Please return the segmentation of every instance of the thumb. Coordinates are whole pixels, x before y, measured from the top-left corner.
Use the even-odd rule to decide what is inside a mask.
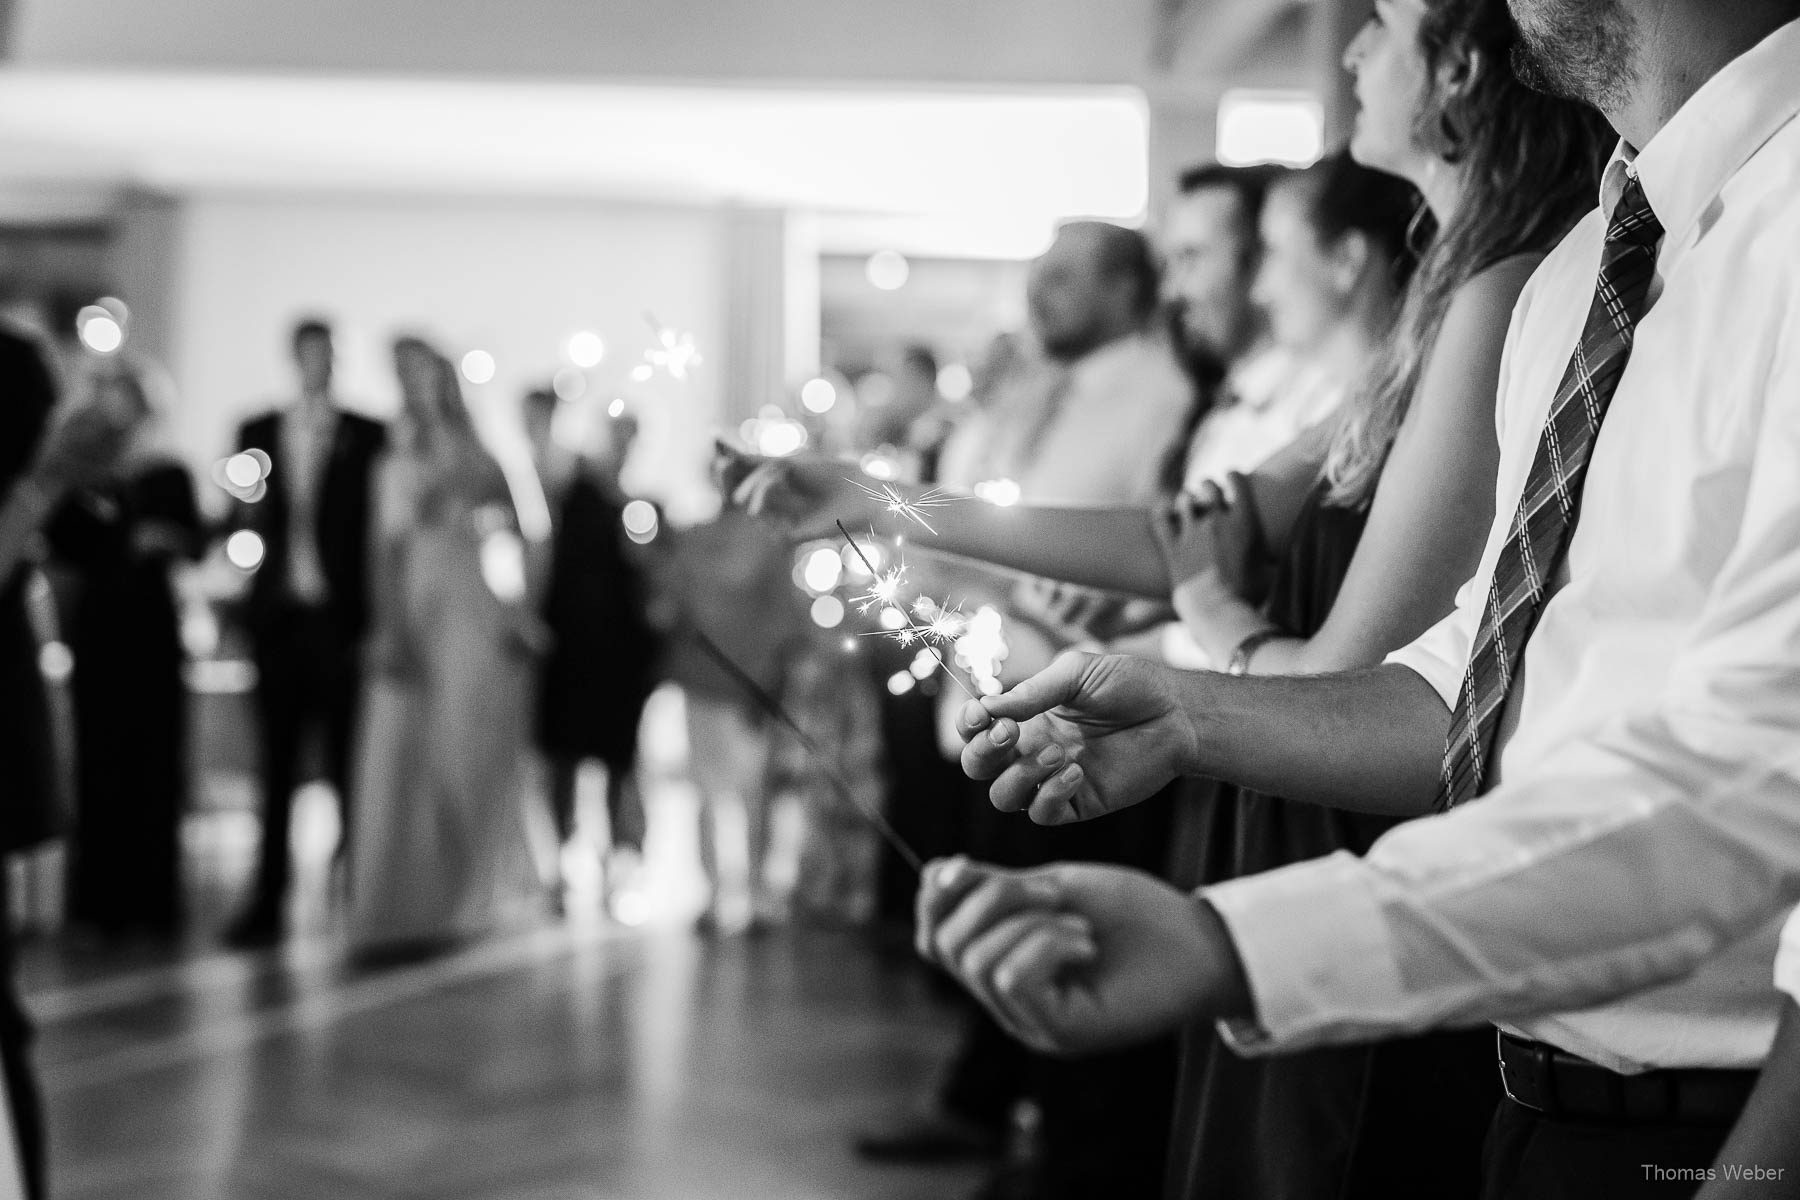
[[[1095,656],[1084,652],[1068,651],[1060,655],[1044,670],[998,696],[983,699],[981,703],[993,717],[1023,721],[1061,705],[1073,703],[1079,696],[1089,664]]]

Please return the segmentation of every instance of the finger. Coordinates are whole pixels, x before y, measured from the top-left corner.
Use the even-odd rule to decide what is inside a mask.
[[[1019,726],[1015,721],[994,721],[989,729],[969,734],[960,756],[963,771],[970,779],[983,780],[995,779],[1011,766],[1018,756]]]
[[[943,921],[950,916],[971,891],[993,875],[993,868],[973,862],[961,855],[928,863],[922,875],[921,884],[915,903],[916,948],[921,955],[929,960],[933,959],[932,935]]]
[[[1008,717],[1021,721],[1074,701],[1080,692],[1088,664],[1094,656],[1079,652],[1064,652],[1043,670],[1009,690],[983,701],[990,713],[997,717]]]
[[[1014,872],[988,868],[974,886],[966,891],[950,911],[934,924],[931,941],[933,955],[960,975],[964,958],[976,941],[1002,921],[1024,912],[1053,913],[1061,902],[1061,891],[1055,880],[1041,872]]]
[[[1034,1048],[1047,1052],[1066,1052],[1066,1004],[1062,995],[1071,972],[1093,966],[1099,958],[1098,942],[1086,920],[1072,914],[1063,914],[1051,921],[1037,923],[1021,936],[990,969],[994,1005],[1020,1027],[1041,1031],[1042,1042],[1033,1042]]]
[[[1049,826],[1075,823],[1099,814],[1099,805],[1087,783],[1086,773],[1080,763],[1069,763],[1045,778],[1029,802],[1029,816],[1034,823]],[[1094,801],[1085,806],[1078,802],[1085,796]]]
[[[1067,749],[1055,743],[1048,743],[1035,748],[1021,748],[1021,758],[995,777],[990,789],[990,800],[998,810],[1008,812],[1020,812],[1034,807],[1043,788],[1062,773],[1074,768]]]
[[[1227,503],[1225,494],[1217,482],[1210,480],[1205,480],[1194,491],[1196,506],[1202,510],[1223,506]]]
[[[995,923],[972,942],[958,962],[956,973],[975,997],[1016,1034],[1033,1045],[1054,1046],[1051,1030],[1036,1014],[1054,1010],[1052,998],[1011,995],[1000,985],[1002,965],[1027,943],[1056,945],[1065,959],[1080,958],[1083,921],[1056,913],[1020,912]],[[1009,976],[1015,987],[1053,985],[1055,976],[1037,975],[1029,978]],[[1093,953],[1090,937],[1086,951]]]
[[[964,704],[957,714],[956,729],[965,742],[969,740],[976,734],[994,724],[993,716],[980,701],[972,699]]]

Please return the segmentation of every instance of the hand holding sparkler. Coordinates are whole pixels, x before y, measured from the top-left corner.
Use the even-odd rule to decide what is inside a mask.
[[[1129,656],[1070,653],[1060,656],[1051,666],[1005,693],[963,706],[956,723],[964,742],[962,769],[973,779],[994,781],[989,795],[995,807],[1008,812],[1027,810],[1037,824],[1055,825],[1090,819],[1144,800],[1199,761],[1199,735],[1160,665]]]

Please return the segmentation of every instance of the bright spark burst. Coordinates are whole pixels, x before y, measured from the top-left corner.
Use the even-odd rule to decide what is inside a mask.
[[[643,315],[654,332],[655,343],[644,352],[644,364],[654,370],[662,370],[675,380],[685,380],[691,371],[702,364],[692,333],[680,332],[661,324],[653,313],[647,312]]]
[[[859,612],[866,614],[876,607],[899,608],[898,593],[903,584],[906,568],[902,565],[877,576],[869,591],[854,598]]]
[[[908,520],[914,521],[935,536],[937,531],[928,523],[923,514],[925,510],[946,505],[958,497],[944,489],[933,489],[910,500],[891,484],[882,483],[877,487],[871,487],[855,480],[849,480],[870,498],[884,505],[887,511]]]

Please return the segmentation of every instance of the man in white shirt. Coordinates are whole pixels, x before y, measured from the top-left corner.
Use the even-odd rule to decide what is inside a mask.
[[[1495,1020],[1509,1098],[1497,1115],[1488,1158],[1489,1196],[1679,1195],[1699,1180],[1645,1173],[1706,1167],[1770,1046],[1780,999],[1768,980],[1780,918],[1800,895],[1800,304],[1800,4],[1794,0],[1512,0],[1532,60],[1551,85],[1593,101],[1622,133],[1601,204],[1547,260],[1518,302],[1496,409],[1502,456],[1494,529],[1476,575],[1447,619],[1379,669],[1345,676],[1256,680],[1174,672],[1126,659],[1070,656],[1009,694],[965,711],[965,769],[993,783],[994,804],[1058,824],[1133,802],[1176,774],[1213,774],[1294,797],[1389,813],[1451,812],[1396,829],[1360,860],[1343,854],[1209,889],[1197,901],[1124,873],[1071,868],[1012,875],[957,862],[933,870],[920,903],[928,948],[1024,1039],[1065,1052],[1128,1041],[1191,1019],[1216,1018],[1243,1052],[1259,1054]],[[1626,282],[1612,272],[1635,249],[1643,261]]]

